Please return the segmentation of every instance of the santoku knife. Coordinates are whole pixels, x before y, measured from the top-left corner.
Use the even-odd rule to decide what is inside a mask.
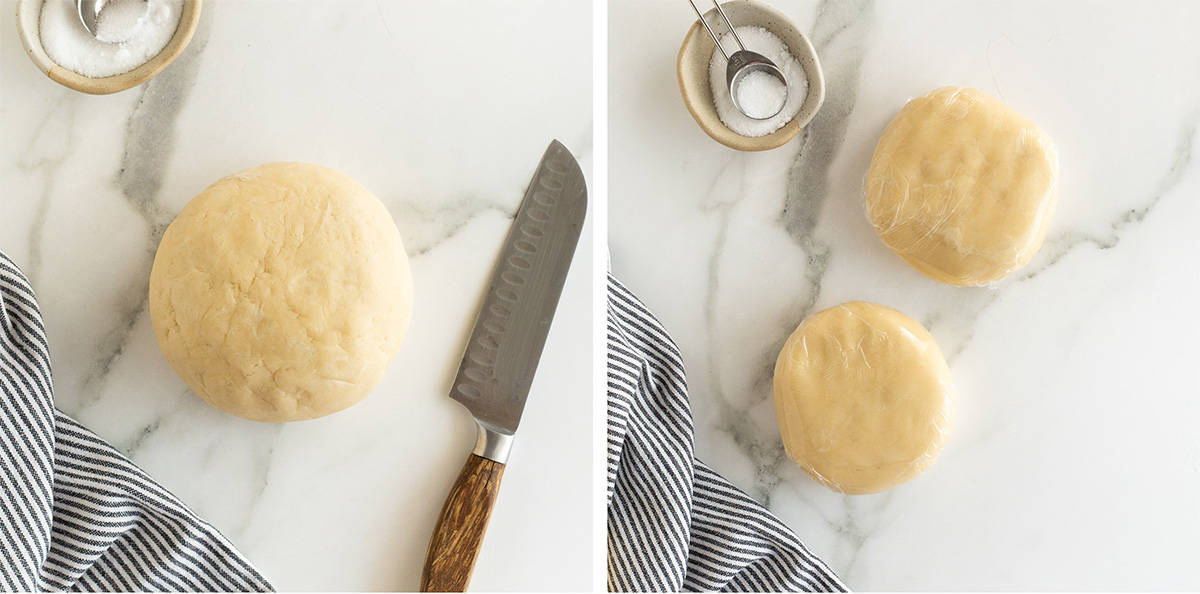
[[[561,143],[553,141],[546,151],[520,205],[506,239],[449,396],[467,407],[479,426],[477,443],[448,494],[430,541],[421,582],[422,591],[462,592],[467,587],[488,523],[508,455],[578,239],[586,210],[586,184],[578,163]]]

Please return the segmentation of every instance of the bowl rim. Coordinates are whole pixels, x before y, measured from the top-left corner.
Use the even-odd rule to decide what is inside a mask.
[[[93,78],[85,76],[60,65],[50,58],[41,42],[39,24],[42,4],[48,0],[18,0],[16,17],[18,34],[26,53],[34,64],[52,80],[74,90],[95,95],[101,95],[119,92],[141,85],[157,75],[179,56],[189,44],[197,28],[203,0],[183,0],[179,23],[173,35],[160,52],[142,64],[127,72],[105,77]]]
[[[742,10],[742,6],[764,13],[771,19],[790,27],[803,42],[797,47],[788,46],[796,55],[808,80],[808,96],[795,116],[776,131],[760,137],[749,137],[738,134],[726,126],[719,118],[701,114],[684,75],[684,63],[693,43],[713,45],[699,19],[695,19],[688,30],[680,47],[676,61],[677,80],[684,103],[692,117],[703,131],[716,141],[730,148],[743,151],[755,151],[770,150],[784,145],[797,135],[815,116],[823,103],[825,95],[824,77],[819,58],[810,40],[787,15],[764,3],[751,0],[731,0],[720,4],[725,9]],[[704,14],[704,20],[719,18],[715,6]],[[709,84],[706,76],[704,84]]]

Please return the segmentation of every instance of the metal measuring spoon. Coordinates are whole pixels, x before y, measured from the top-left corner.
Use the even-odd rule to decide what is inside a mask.
[[[75,0],[76,8],[82,23],[87,31],[94,37],[101,41],[108,43],[119,43],[127,40],[128,37],[122,39],[110,38],[101,38],[98,34],[98,23],[101,12],[108,5],[114,2],[113,0]],[[144,11],[149,12],[149,0],[115,0],[117,2],[141,2],[144,6]]]
[[[694,0],[688,0],[719,50],[727,60],[726,81],[733,103],[742,114],[754,120],[765,120],[775,116],[783,109],[787,99],[787,82],[781,70],[768,57],[746,49],[728,17],[717,0],[713,0],[714,5],[730,30],[740,49],[731,55],[726,52],[715,33],[705,19]],[[759,116],[748,114],[739,101],[737,89],[746,76],[754,72],[763,72],[779,80],[784,86],[784,96],[777,109],[769,115]]]

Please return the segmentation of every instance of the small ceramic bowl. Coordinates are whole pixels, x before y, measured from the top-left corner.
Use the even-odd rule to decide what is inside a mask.
[[[58,65],[48,56],[41,43],[39,22],[43,0],[19,0],[17,7],[17,25],[19,36],[27,54],[37,67],[51,79],[73,90],[98,95],[116,93],[143,84],[158,74],[182,53],[192,38],[198,24],[202,0],[184,0],[178,26],[172,38],[158,54],[139,66],[127,72],[102,78],[90,78]]]
[[[764,4],[750,0],[734,0],[720,4],[734,26],[760,26],[779,37],[788,47],[800,64],[808,81],[807,96],[795,117],[775,132],[761,137],[745,137],[731,130],[719,119],[713,99],[709,76],[709,64],[716,47],[710,36],[698,20],[689,30],[679,51],[677,62],[678,81],[685,105],[698,124],[710,137],[731,148],[746,151],[757,151],[773,149],[785,144],[813,119],[824,99],[824,81],[818,58],[811,43],[784,14]],[[704,18],[719,36],[729,30],[715,8],[705,13]]]

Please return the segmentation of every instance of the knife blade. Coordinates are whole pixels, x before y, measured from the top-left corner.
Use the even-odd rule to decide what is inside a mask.
[[[479,427],[476,446],[450,490],[430,541],[421,583],[422,591],[464,591],[469,582],[512,444],[586,215],[586,184],[581,169],[566,147],[555,139],[545,151],[511,225],[449,395],[468,409]]]
[[[463,404],[478,422],[498,432],[511,435],[516,431],[580,232],[586,207],[586,188],[581,170],[570,152],[556,140],[547,149],[516,214],[492,277],[489,289],[476,321],[450,394],[451,398]]]

